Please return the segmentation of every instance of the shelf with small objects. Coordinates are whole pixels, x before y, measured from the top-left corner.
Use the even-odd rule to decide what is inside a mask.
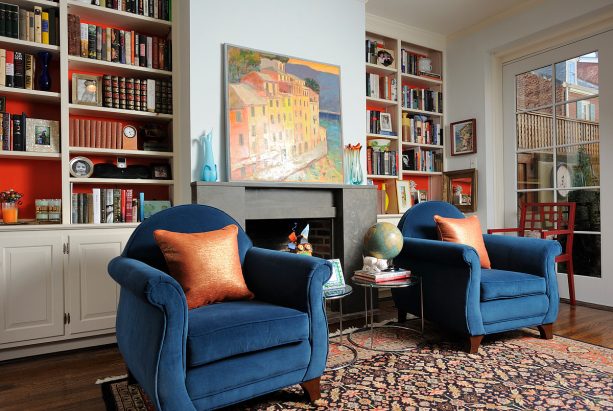
[[[444,168],[444,143],[443,82],[442,73],[443,55],[441,51],[428,48],[399,39],[392,38],[369,31],[366,35],[366,64],[367,82],[366,87],[367,135],[367,175],[369,182],[378,186],[378,216],[380,220],[397,219],[414,204],[425,201],[442,199],[442,172]]]

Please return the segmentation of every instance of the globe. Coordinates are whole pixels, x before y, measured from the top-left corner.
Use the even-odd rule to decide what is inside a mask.
[[[382,223],[378,223],[370,227],[364,237],[363,244],[365,255],[375,257],[381,259],[392,259],[398,255],[402,249],[403,245],[403,236],[399,229],[391,223],[384,222]]]

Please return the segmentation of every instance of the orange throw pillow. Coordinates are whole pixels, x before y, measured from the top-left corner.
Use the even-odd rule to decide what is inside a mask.
[[[171,276],[177,280],[182,287],[185,293],[189,310],[216,302],[231,300],[252,299],[255,295],[247,288],[242,272],[237,242],[238,229],[237,225],[229,225],[219,230],[200,233],[179,233],[162,230],[154,230],[154,236],[166,260]]]
[[[435,214],[434,219],[437,225],[439,237],[443,241],[458,243],[470,246],[476,249],[480,259],[481,268],[491,269],[491,264],[489,258],[483,239],[482,231],[479,220],[477,216],[472,216],[465,218],[445,218]]]

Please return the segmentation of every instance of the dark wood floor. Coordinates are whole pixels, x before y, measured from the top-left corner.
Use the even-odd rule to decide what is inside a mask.
[[[0,364],[0,410],[5,411],[65,410],[69,411],[86,410],[90,411],[105,410],[99,387],[94,384],[96,379],[124,374],[126,371],[120,355],[114,345],[92,349],[51,355],[31,359],[21,360]],[[613,349],[613,312],[578,306],[572,307],[566,304],[561,304],[559,317],[554,329],[555,334],[607,347]],[[389,319],[395,315],[391,301],[382,302],[380,320]]]

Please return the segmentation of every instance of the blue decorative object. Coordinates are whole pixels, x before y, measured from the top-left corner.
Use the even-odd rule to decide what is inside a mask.
[[[551,337],[551,324],[557,319],[559,299],[555,265],[555,257],[561,253],[561,245],[556,241],[524,237],[482,235],[492,266],[491,270],[482,268],[476,250],[469,246],[457,243],[439,241],[434,215],[460,219],[465,217],[456,207],[446,202],[430,201],[413,206],[405,213],[398,224],[404,238],[404,246],[394,263],[421,277],[423,286],[424,317],[450,330],[470,336],[471,352],[476,352],[482,336],[527,327],[538,327],[543,337]],[[419,291],[417,287],[409,287],[405,289],[391,289],[398,312],[400,322],[409,313],[419,313]]]
[[[51,59],[51,53],[46,51],[41,51],[37,53],[38,66],[40,70],[37,83],[38,90],[45,91],[49,91],[51,88],[51,76],[49,75],[48,66]]]
[[[312,400],[319,396],[319,379],[325,368],[328,349],[328,326],[323,301],[323,286],[331,276],[332,264],[322,259],[254,247],[246,233],[240,227],[237,239],[242,271],[249,288],[256,296],[254,300],[229,301],[188,310],[185,294],[178,282],[169,275],[165,259],[153,236],[154,230],[161,229],[183,233],[210,232],[238,222],[222,211],[208,206],[191,204],[178,206],[159,212],[135,228],[121,256],[110,261],[108,271],[121,288],[116,324],[116,336],[119,349],[131,374],[145,391],[157,410],[206,410],[220,408],[296,384],[302,384]]]
[[[212,182],[217,181],[217,166],[214,161],[212,146],[212,130],[200,136],[201,142],[203,148],[204,156],[204,163],[202,167],[201,174],[201,180],[203,181]]]

